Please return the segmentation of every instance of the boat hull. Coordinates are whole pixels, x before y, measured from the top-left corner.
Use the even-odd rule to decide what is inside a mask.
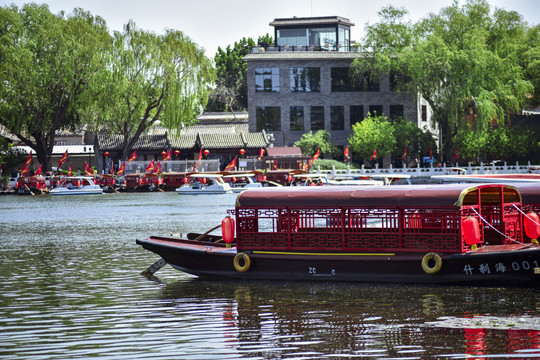
[[[508,246],[491,251],[472,252],[465,254],[441,254],[442,267],[434,273],[427,273],[422,266],[422,260],[426,254],[356,253],[285,253],[256,251],[248,253],[250,264],[245,271],[241,272],[234,267],[234,259],[238,252],[235,247],[225,248],[208,242],[152,237],[144,240],[137,240],[138,244],[160,256],[175,269],[204,278],[230,278],[241,279],[323,281],[387,283],[446,284],[512,286],[519,285],[540,285],[540,249],[539,245],[517,246]]]

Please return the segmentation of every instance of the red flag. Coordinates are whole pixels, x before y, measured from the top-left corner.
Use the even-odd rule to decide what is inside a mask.
[[[344,152],[345,162],[347,162],[348,161],[350,157],[349,156],[349,146],[347,146]]]
[[[265,152],[265,151],[262,147],[259,152],[258,162],[259,161],[262,159],[262,158]]]
[[[137,157],[137,155],[136,150],[135,150],[132,155],[128,158],[128,162],[132,161],[136,161]]]
[[[36,171],[34,172],[33,177],[38,177],[36,176],[42,175],[42,166],[40,163],[40,165]]]
[[[114,176],[114,164],[111,160],[111,169],[110,174]]]
[[[312,159],[311,163],[312,163],[319,158],[319,155],[320,149],[319,147]]]
[[[167,161],[171,159],[171,149],[169,149],[167,153],[165,153],[167,154],[163,156],[163,161]]]
[[[224,171],[234,171],[236,166],[237,158],[236,156],[225,168]]]
[[[377,159],[377,152],[375,147],[373,154],[370,158],[371,159]]]
[[[69,168],[67,175],[68,176],[70,176],[68,177],[72,176],[72,166],[70,163]]]
[[[156,165],[155,166],[154,173],[158,174],[162,173],[162,167],[159,161],[158,161]]]
[[[274,170],[278,170],[278,164],[276,160],[273,160],[273,164]]]
[[[58,167],[61,167],[63,163],[67,162],[68,158],[68,150],[66,150],[64,154],[62,156],[59,161],[59,163]]]
[[[430,163],[433,157],[432,156],[432,145],[431,144],[429,155],[429,157]]]
[[[86,161],[85,162],[85,175],[88,176],[93,176],[94,174],[92,170],[89,165],[88,165]]]
[[[32,163],[32,152],[30,152],[25,162],[25,165],[28,166]]]
[[[404,152],[401,158],[402,160],[406,158],[405,157],[407,156],[407,146],[405,146]]]
[[[153,173],[155,168],[155,163],[153,159],[146,168],[145,171],[145,173]]]
[[[199,166],[202,159],[203,151],[202,147],[200,150],[199,156],[197,161],[195,162],[194,163],[193,167],[192,172],[196,172],[195,171]]]
[[[32,152],[30,152],[23,166],[20,170],[20,176],[26,176],[29,172],[29,166],[32,162]]]
[[[452,162],[455,163],[458,158],[459,151],[459,147],[458,147],[455,154],[454,155],[452,159]]]
[[[125,167],[126,163],[124,161],[120,167],[117,173],[116,174],[117,177],[123,176],[125,173]]]

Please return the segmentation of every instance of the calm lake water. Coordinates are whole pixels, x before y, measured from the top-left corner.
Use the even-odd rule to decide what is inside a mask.
[[[0,202],[0,359],[75,359],[89,358],[124,359],[340,359],[345,358],[376,359],[395,358],[399,359],[540,358],[540,291],[536,288],[496,288],[259,282],[203,281],[166,266],[157,273],[154,282],[138,274],[159,258],[135,244],[135,238],[191,231],[204,232],[220,223],[227,210],[234,207],[235,195],[182,197],[174,193],[140,193],[79,197],[1,196]]]

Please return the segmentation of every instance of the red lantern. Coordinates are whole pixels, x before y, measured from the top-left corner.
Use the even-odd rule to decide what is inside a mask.
[[[205,152],[203,152],[205,156],[209,156],[207,155],[211,152],[207,149],[205,150],[203,151]]]
[[[104,151],[104,155],[107,159],[110,155],[110,154],[107,150],[105,153]]]
[[[230,244],[234,241],[235,223],[234,219],[232,217],[228,216],[222,220],[222,237],[226,244]]]
[[[175,156],[177,156],[181,153],[180,152],[179,150],[175,150],[174,152]]]
[[[536,213],[532,212],[527,213],[524,218],[524,223],[525,231],[528,237],[531,238],[531,242],[534,243],[538,243],[538,237],[540,237],[540,221],[539,217]]]
[[[239,152],[242,157],[245,153],[245,150],[244,149],[240,149]]]
[[[463,221],[462,227],[463,235],[466,244],[473,247],[474,250],[480,241],[480,229],[478,219],[474,217],[469,217]]]
[[[164,157],[168,154],[167,153],[166,151],[162,151],[161,153],[162,157]]]

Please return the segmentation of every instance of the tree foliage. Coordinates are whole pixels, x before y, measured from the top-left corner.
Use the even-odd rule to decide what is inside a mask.
[[[327,157],[331,157],[338,154],[339,150],[331,141],[331,135],[328,131],[324,130],[319,130],[314,135],[311,131],[302,135],[301,139],[293,144],[301,149],[303,154],[312,157],[320,148],[320,153],[319,153],[322,158]]]
[[[373,117],[370,115],[359,123],[354,124],[352,129],[353,133],[349,139],[350,149],[356,158],[367,159],[373,155],[375,148],[377,151],[377,156],[381,158],[396,151],[396,139],[394,135],[394,126],[383,116]]]
[[[403,160],[406,164],[417,160],[420,161],[423,156],[429,156],[430,150],[434,151],[435,147],[433,136],[427,131],[419,128],[411,122],[400,119],[393,121],[388,121],[386,117],[382,116],[374,117],[370,116],[361,122],[353,125],[353,133],[349,139],[350,149],[353,153],[355,157],[366,160],[371,158],[376,148],[378,160],[388,155],[395,159]]]
[[[527,39],[535,39],[535,33],[527,30],[527,25],[518,13],[498,9],[491,14],[489,4],[484,0],[468,0],[461,8],[457,2],[441,10],[439,14],[432,14],[414,24],[403,20],[408,11],[389,6],[380,10],[381,22],[367,27],[365,42],[366,58],[355,62],[354,69],[357,74],[364,74],[367,68],[375,73],[397,73],[402,75],[396,78],[401,89],[423,97],[431,106],[435,123],[439,123],[447,158],[452,152],[452,138],[465,121],[464,115],[472,109],[475,116],[474,129],[478,131],[485,128],[495,119],[502,125],[506,123],[509,115],[517,113],[532,95],[534,90],[531,80],[538,69],[535,64],[525,72],[522,66],[525,58],[537,59],[538,52],[528,50]],[[532,47],[538,49],[538,42]]]
[[[167,30],[164,35],[158,35],[138,28],[131,20],[124,28],[124,32],[114,32],[114,48],[111,53],[111,66],[106,78],[103,82],[102,97],[96,105],[96,129],[105,130],[121,135],[123,139],[122,158],[126,160],[139,137],[150,127],[158,122],[165,127],[174,129],[193,122],[196,115],[200,113],[206,104],[208,89],[214,79],[214,72],[210,61],[201,49],[180,31]]]
[[[214,59],[216,68],[216,86],[211,95],[207,111],[230,111],[232,112],[245,110],[248,106],[247,87],[247,64],[243,59],[252,49],[256,44],[252,38],[243,38],[239,41],[235,42],[233,46],[229,45],[224,49],[219,47]],[[273,38],[267,34],[258,38],[257,44],[264,46],[273,43]]]
[[[47,171],[51,166],[50,160],[57,130],[76,127],[82,123],[81,114],[90,104],[94,98],[95,81],[99,74],[106,66],[106,51],[110,43],[110,38],[104,20],[78,8],[69,16],[52,14],[46,5],[27,4],[20,9],[14,6],[8,7],[0,7],[0,99],[0,124],[4,126],[21,141],[35,151],[39,161]]]

